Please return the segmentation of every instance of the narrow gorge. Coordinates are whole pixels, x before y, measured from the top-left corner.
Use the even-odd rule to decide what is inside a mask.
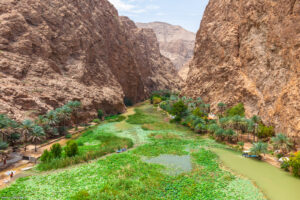
[[[5,0],[0,2],[0,109],[0,113],[4,113],[15,119],[22,120],[26,118],[32,118],[58,107],[71,100],[77,100],[82,102],[85,115],[81,117],[87,121],[94,118],[98,109],[102,109],[107,113],[120,113],[125,111],[124,98],[134,103],[145,100],[152,91],[163,89],[179,89],[180,80],[171,61],[160,54],[158,42],[154,32],[149,29],[137,28],[133,21],[126,17],[119,17],[116,9],[107,0],[92,1],[54,0]]]

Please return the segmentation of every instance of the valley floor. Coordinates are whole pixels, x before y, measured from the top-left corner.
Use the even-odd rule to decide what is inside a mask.
[[[98,126],[92,133],[98,136],[112,134],[118,138],[122,137],[131,139],[135,146],[129,151],[118,154],[112,154],[90,162],[52,171],[40,172],[35,169],[31,173],[36,175],[21,178],[8,187],[0,191],[0,197],[23,197],[27,199],[37,200],[46,199],[52,200],[73,199],[102,199],[171,199],[232,200],[259,200],[267,199],[263,192],[254,185],[252,181],[225,170],[220,161],[219,156],[225,165],[238,172],[227,158],[233,159],[233,163],[240,162],[234,160],[235,152],[229,154],[225,146],[217,143],[210,139],[204,138],[179,125],[169,123],[165,113],[157,110],[147,103],[135,107],[135,112],[130,108],[126,121],[107,123]],[[296,196],[292,195],[289,200],[297,199],[297,184],[296,180],[287,192],[296,192]],[[275,199],[279,188],[278,184],[274,189]],[[94,144],[90,141],[85,141],[84,146]],[[240,173],[246,177],[249,174]],[[276,167],[269,166],[279,171]]]

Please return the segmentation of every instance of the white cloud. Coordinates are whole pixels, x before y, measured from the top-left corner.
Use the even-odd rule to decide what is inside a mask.
[[[136,6],[132,5],[133,4],[126,3],[120,0],[109,0],[117,9],[121,11],[125,11],[129,12],[135,9]]]
[[[159,9],[159,6],[153,5],[149,5],[141,7],[142,6],[137,6],[137,4],[142,2],[145,0],[109,0],[117,9],[118,11],[123,12],[129,13],[136,14],[144,13],[151,10],[155,10]]]

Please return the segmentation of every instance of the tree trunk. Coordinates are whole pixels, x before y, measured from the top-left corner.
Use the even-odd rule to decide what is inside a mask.
[[[35,140],[35,152],[37,152],[37,142]]]

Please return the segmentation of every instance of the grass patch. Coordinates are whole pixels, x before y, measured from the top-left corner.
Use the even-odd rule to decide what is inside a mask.
[[[63,168],[72,165],[86,162],[116,151],[116,150],[125,147],[130,148],[134,145],[131,139],[127,138],[118,137],[111,133],[107,133],[96,130],[90,130],[85,132],[82,136],[75,140],[78,145],[79,154],[73,157],[67,157],[63,154],[62,158],[54,159],[48,162],[40,163],[37,167],[37,169],[43,171],[47,170]]]

